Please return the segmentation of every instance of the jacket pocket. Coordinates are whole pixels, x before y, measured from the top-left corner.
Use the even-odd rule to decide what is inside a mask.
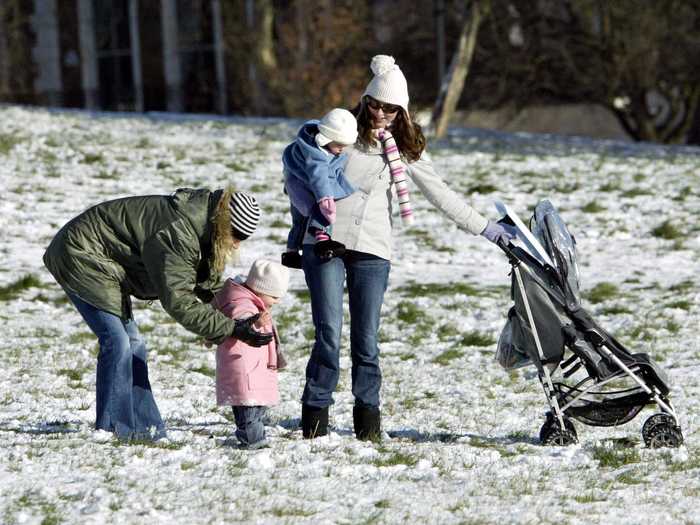
[[[259,360],[251,371],[247,374],[248,388],[251,391],[276,390],[276,372],[268,368],[266,364],[263,360]]]

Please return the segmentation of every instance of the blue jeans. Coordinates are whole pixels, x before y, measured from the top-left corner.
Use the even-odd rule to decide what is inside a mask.
[[[70,299],[89,327],[98,338],[99,350],[97,361],[96,388],[96,429],[114,432],[119,439],[151,439],[165,436],[164,425],[153,395],[148,377],[146,346],[138,331],[134,318],[123,320],[118,316],[99,309],[85,302],[76,295],[68,293]]]
[[[267,445],[263,420],[266,410],[266,406],[232,406],[237,429],[235,435],[243,446],[252,449]]]
[[[343,257],[335,257],[323,263],[314,253],[312,245],[304,245],[303,266],[306,282],[311,294],[312,315],[315,331],[315,343],[306,370],[306,383],[302,398],[304,404],[319,408],[326,407],[333,403],[332,394],[336,387],[339,377],[339,358],[343,311],[344,282],[347,278],[350,315],[350,347],[352,366],[352,390],[356,406],[378,408],[380,403],[381,372],[379,364],[378,334],[381,308],[390,270],[390,261],[375,256],[354,251],[347,251]]]

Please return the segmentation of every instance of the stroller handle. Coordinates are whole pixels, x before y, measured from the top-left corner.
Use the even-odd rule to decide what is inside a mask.
[[[505,241],[501,238],[499,238],[496,242],[496,244],[505,254],[509,256],[509,258],[515,257],[511,249],[511,245],[510,241]]]

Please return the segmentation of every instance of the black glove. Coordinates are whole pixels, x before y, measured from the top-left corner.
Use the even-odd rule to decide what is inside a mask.
[[[257,347],[264,346],[270,343],[273,338],[273,333],[264,333],[258,332],[253,328],[253,324],[257,321],[261,314],[257,314],[246,319],[239,319],[235,320],[235,326],[232,335],[235,338],[240,340],[249,345]]]

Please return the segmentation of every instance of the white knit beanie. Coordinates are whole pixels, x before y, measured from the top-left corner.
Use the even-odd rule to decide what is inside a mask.
[[[321,148],[331,142],[336,142],[342,145],[353,145],[357,139],[358,134],[357,129],[357,122],[354,116],[348,110],[335,108],[322,117],[318,125],[319,133],[316,137],[316,141]]]
[[[379,101],[400,106],[408,113],[408,109],[409,97],[406,79],[395,61],[393,57],[385,55],[377,55],[372,58],[370,67],[375,76],[366,87],[363,97],[367,94]]]
[[[258,259],[253,263],[251,267],[245,283],[249,288],[255,292],[265,294],[275,298],[279,298],[285,295],[287,291],[289,280],[289,272],[288,268],[276,262],[262,259]]]

